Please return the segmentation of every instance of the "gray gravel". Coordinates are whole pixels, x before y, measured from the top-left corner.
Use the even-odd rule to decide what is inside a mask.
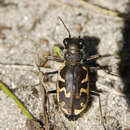
[[[59,16],[62,18],[67,26],[71,31],[71,36],[80,36],[86,38],[88,42],[88,47],[86,51],[88,56],[92,55],[97,53],[101,55],[112,55],[112,56],[100,58],[96,62],[102,66],[107,66],[114,73],[119,73],[119,65],[123,60],[117,55],[115,55],[115,51],[123,50],[125,45],[129,43],[130,40],[125,39],[122,31],[125,27],[125,23],[123,19],[124,18],[105,15],[95,9],[90,8],[77,1],[71,0],[46,0],[25,0],[21,1],[17,0],[6,0],[0,3],[0,25],[11,27],[11,30],[2,30],[2,33],[5,34],[5,38],[0,40],[0,64],[10,64],[8,68],[4,65],[0,65],[0,80],[6,84],[18,97],[25,105],[32,114],[38,119],[42,120],[42,101],[39,83],[39,73],[30,69],[24,67],[24,65],[35,65],[33,64],[43,65],[45,60],[45,56],[52,55],[52,49],[55,44],[62,44],[63,39],[68,36],[67,32],[61,23],[57,18]],[[102,90],[101,99],[103,115],[106,119],[105,125],[108,130],[123,130],[126,128],[130,128],[130,115],[129,102],[128,98],[129,94],[126,84],[129,86],[129,81],[128,72],[125,74],[122,72],[120,77],[114,76],[98,69],[97,74],[96,81],[94,81],[89,85],[96,85],[97,89]],[[51,126],[55,126],[55,130],[103,130],[100,118],[99,102],[98,98],[94,96],[91,106],[88,111],[83,114],[77,121],[68,121],[58,107],[56,101],[56,95],[49,95],[49,101],[50,103],[48,107],[49,111],[49,119]],[[27,118],[23,114],[14,101],[0,90],[0,130],[27,130],[26,122]],[[122,13],[127,13],[129,10],[129,0],[111,0],[107,1],[103,0],[91,0],[88,2],[114,11],[118,11]],[[54,90],[56,87],[56,75],[54,76],[49,76],[49,81],[45,85],[47,90]],[[59,63],[52,61],[48,61],[45,71],[51,70],[49,71],[57,70],[60,65]],[[13,65],[16,65],[20,66],[16,69]],[[125,93],[121,93],[126,89]],[[122,64],[121,67],[126,65]],[[128,59],[130,59],[128,55]]]

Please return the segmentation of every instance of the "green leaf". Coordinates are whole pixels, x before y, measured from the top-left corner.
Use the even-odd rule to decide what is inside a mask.
[[[61,47],[55,46],[54,47],[54,53],[56,56],[57,57],[63,59],[63,53],[61,49],[59,48]]]

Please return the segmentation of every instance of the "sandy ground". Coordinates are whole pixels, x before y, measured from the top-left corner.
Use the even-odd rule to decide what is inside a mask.
[[[91,8],[87,5],[77,0],[35,0],[25,0],[21,1],[17,0],[0,0],[0,26],[5,26],[10,28],[1,30],[2,35],[0,41],[0,80],[6,84],[18,97],[33,115],[38,119],[42,121],[43,120],[42,101],[39,82],[39,75],[38,71],[33,71],[36,69],[29,69],[26,65],[34,66],[35,64],[42,66],[45,61],[45,56],[52,55],[52,49],[55,44],[60,44],[63,46],[62,42],[64,38],[68,36],[67,32],[61,22],[57,19],[59,15],[70,30],[72,36],[80,36],[86,40],[87,47],[85,51],[87,56],[93,55],[98,53],[104,57],[97,60],[95,62],[102,66],[107,66],[112,73],[119,74],[120,72],[120,77],[111,75],[100,70],[90,76],[90,87],[95,86],[102,91],[101,95],[101,99],[103,115],[106,119],[105,126],[107,130],[123,130],[126,128],[130,128],[130,112],[129,108],[130,104],[129,99],[129,76],[130,72],[129,67],[130,60],[128,43],[130,42],[129,34],[130,30],[129,22],[122,17],[117,16],[113,16],[110,14],[104,14],[96,8]],[[89,110],[82,115],[77,121],[68,121],[59,108],[56,101],[56,95],[54,94],[49,96],[49,101],[50,103],[47,108],[49,109],[49,123],[51,127],[57,130],[102,130],[104,129],[101,123],[98,97],[93,97]],[[23,114],[14,101],[0,90],[0,130],[26,130],[27,128],[26,122],[27,118]],[[129,0],[107,0],[109,1],[101,0],[90,0],[88,2],[94,5],[122,13],[128,13],[130,4]],[[49,76],[49,81],[44,84],[47,91],[56,89],[56,75]],[[45,67],[45,71],[50,71],[57,70],[59,65],[57,62],[49,61]],[[121,57],[115,54],[115,52],[120,52]],[[11,65],[18,65],[17,69]],[[9,68],[5,66],[9,64]],[[112,55],[106,57],[106,55]]]

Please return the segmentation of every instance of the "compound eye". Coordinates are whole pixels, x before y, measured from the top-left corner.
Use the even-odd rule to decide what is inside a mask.
[[[81,47],[82,43],[82,42],[80,41],[79,43]]]
[[[79,44],[80,50],[83,46],[83,42],[81,41],[80,40]]]
[[[67,48],[68,40],[68,38],[65,38],[63,41],[65,48]]]

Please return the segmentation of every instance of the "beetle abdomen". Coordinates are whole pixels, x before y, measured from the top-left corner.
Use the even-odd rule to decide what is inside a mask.
[[[88,69],[86,67],[79,64],[74,66],[68,65],[64,66],[60,69],[59,70],[58,74],[57,89],[57,97],[58,103],[61,109],[65,114],[69,116],[74,115],[78,115],[82,112],[84,111],[84,110],[87,106],[89,94],[88,74]]]

